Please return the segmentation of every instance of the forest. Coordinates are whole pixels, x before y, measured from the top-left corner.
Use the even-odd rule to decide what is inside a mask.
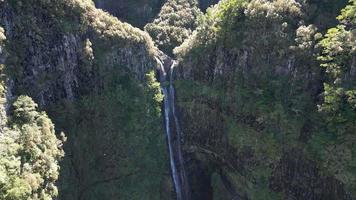
[[[356,0],[0,0],[0,200],[356,200]]]

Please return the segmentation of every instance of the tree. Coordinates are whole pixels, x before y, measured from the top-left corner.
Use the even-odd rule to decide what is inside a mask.
[[[151,36],[154,40],[156,44],[160,49],[166,53],[171,55],[174,48],[180,45],[190,36],[197,25],[196,20],[201,13],[199,9],[197,0],[169,0],[162,8],[157,19],[156,19],[151,23],[146,25],[145,29]]]
[[[58,162],[64,155],[62,148],[62,144],[65,139],[64,134],[62,140],[57,139],[55,134],[54,125],[45,113],[37,111],[37,105],[30,97],[24,96],[19,96],[13,105],[13,115],[9,123],[9,127],[5,129],[4,134],[0,135],[0,199],[9,200],[20,200],[24,199],[43,200],[50,200],[57,196],[58,192],[55,183],[58,178],[59,172],[59,167]]]
[[[319,105],[319,109],[324,116],[326,127],[326,133],[317,137],[317,141],[323,145],[322,150],[322,158],[328,171],[332,173],[352,191],[356,191],[356,175],[354,172],[356,165],[355,146],[356,120],[356,34],[355,30],[356,24],[356,0],[350,0],[348,5],[342,12],[338,19],[340,23],[336,27],[329,29],[325,37],[320,43],[323,49],[322,54],[319,58],[326,71],[327,79],[324,83],[324,99],[323,104]]]

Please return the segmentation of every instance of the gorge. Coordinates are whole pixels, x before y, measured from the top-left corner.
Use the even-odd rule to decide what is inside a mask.
[[[356,33],[356,0],[129,0],[0,0],[0,200],[175,200],[356,200]]]

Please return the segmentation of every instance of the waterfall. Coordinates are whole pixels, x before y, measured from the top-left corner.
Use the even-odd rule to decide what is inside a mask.
[[[164,96],[164,109],[165,131],[166,133],[169,152],[171,171],[173,181],[175,190],[177,195],[177,200],[189,200],[189,191],[185,172],[183,154],[182,156],[181,141],[182,137],[178,118],[176,113],[175,106],[175,92],[173,84],[174,66],[175,68],[177,62],[173,61],[169,69],[170,73],[169,80],[169,92],[166,85],[167,78],[167,74],[164,65],[160,59],[156,58],[157,62],[159,66],[158,70],[160,75],[160,79],[161,89]]]

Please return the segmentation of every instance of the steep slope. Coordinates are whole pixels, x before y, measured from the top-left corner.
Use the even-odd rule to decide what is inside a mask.
[[[323,113],[318,110],[318,106],[323,100],[320,95],[323,91],[324,71],[317,60],[319,49],[318,41],[323,37],[319,32],[324,32],[326,27],[336,23],[334,19],[338,11],[329,12],[330,7],[325,8],[323,3],[274,0],[270,1],[258,0],[225,0],[213,9],[208,10],[191,38],[185,41],[175,52],[180,61],[179,72],[181,80],[176,81],[177,93],[185,139],[185,154],[189,163],[187,168],[194,199],[240,199],[349,199],[354,188],[353,184],[325,166],[323,160],[319,155],[327,148],[324,136],[330,133],[326,128],[328,124]],[[348,157],[341,165],[338,172],[349,178],[348,169],[352,169],[353,157]],[[324,25],[305,24],[305,22],[316,22],[321,18],[311,17],[309,11],[312,6],[318,10],[320,15],[329,17],[323,19]],[[327,1],[328,5],[338,8],[341,2]],[[354,130],[354,123],[339,126]],[[350,146],[343,149],[348,152],[354,151]],[[338,155],[334,150],[330,155]],[[348,113],[356,113],[351,109]]]
[[[67,155],[61,165],[59,188],[59,199],[159,199],[161,188],[170,187],[166,177],[169,177],[160,109],[161,94],[153,71],[157,65],[154,59],[155,49],[149,36],[140,30],[120,21],[95,7],[91,0],[57,0],[53,1],[41,0],[8,0],[0,2],[0,24],[4,27],[7,39],[6,74],[13,84],[11,91],[14,96],[25,94],[30,96],[39,104],[40,108],[45,109],[56,124],[56,129],[67,133],[68,140],[64,148]]]
[[[125,23],[123,23],[101,11],[96,9],[90,1],[84,1],[54,2],[52,6],[48,1],[25,2],[19,1],[3,2],[2,19],[10,44],[8,50],[11,56],[7,59],[8,71],[15,79],[16,91],[22,90],[34,94],[41,105],[45,105],[62,98],[73,99],[78,95],[86,93],[86,89],[98,89],[100,83],[94,80],[93,73],[99,65],[107,65],[107,68],[119,65],[131,70],[137,79],[143,80],[148,69],[152,69],[154,65],[151,57],[154,50],[149,36]],[[82,80],[79,76],[85,74],[86,80]],[[133,54],[132,60],[126,59]]]
[[[349,0],[349,5],[339,13],[346,6],[347,0],[225,0],[203,13],[207,7],[219,0],[147,0],[130,1],[96,0],[96,6],[116,15],[120,20],[97,8],[92,0],[0,0],[0,199],[9,200],[34,199],[59,199],[63,200],[160,199],[224,200],[229,199],[297,199],[328,200],[341,199],[350,200],[356,198],[355,154],[356,108],[356,69],[355,48],[356,0]],[[63,156],[62,144],[65,139],[59,140],[61,130],[69,137],[64,146],[65,156],[59,167],[58,162]],[[174,71],[175,62],[155,47],[155,45],[167,54],[178,59],[179,64]],[[126,21],[145,29],[148,33],[119,20]]]
[[[58,190],[55,184],[59,176],[59,162],[64,155],[63,144],[65,137],[63,133],[60,134],[61,140],[56,137],[54,125],[45,112],[39,112],[37,104],[28,96],[20,96],[14,100],[14,98],[11,94],[11,86],[10,81],[5,73],[6,69],[4,62],[6,59],[6,47],[5,49],[6,39],[4,29],[0,26],[0,198],[4,200],[31,199],[52,199],[58,197]]]

